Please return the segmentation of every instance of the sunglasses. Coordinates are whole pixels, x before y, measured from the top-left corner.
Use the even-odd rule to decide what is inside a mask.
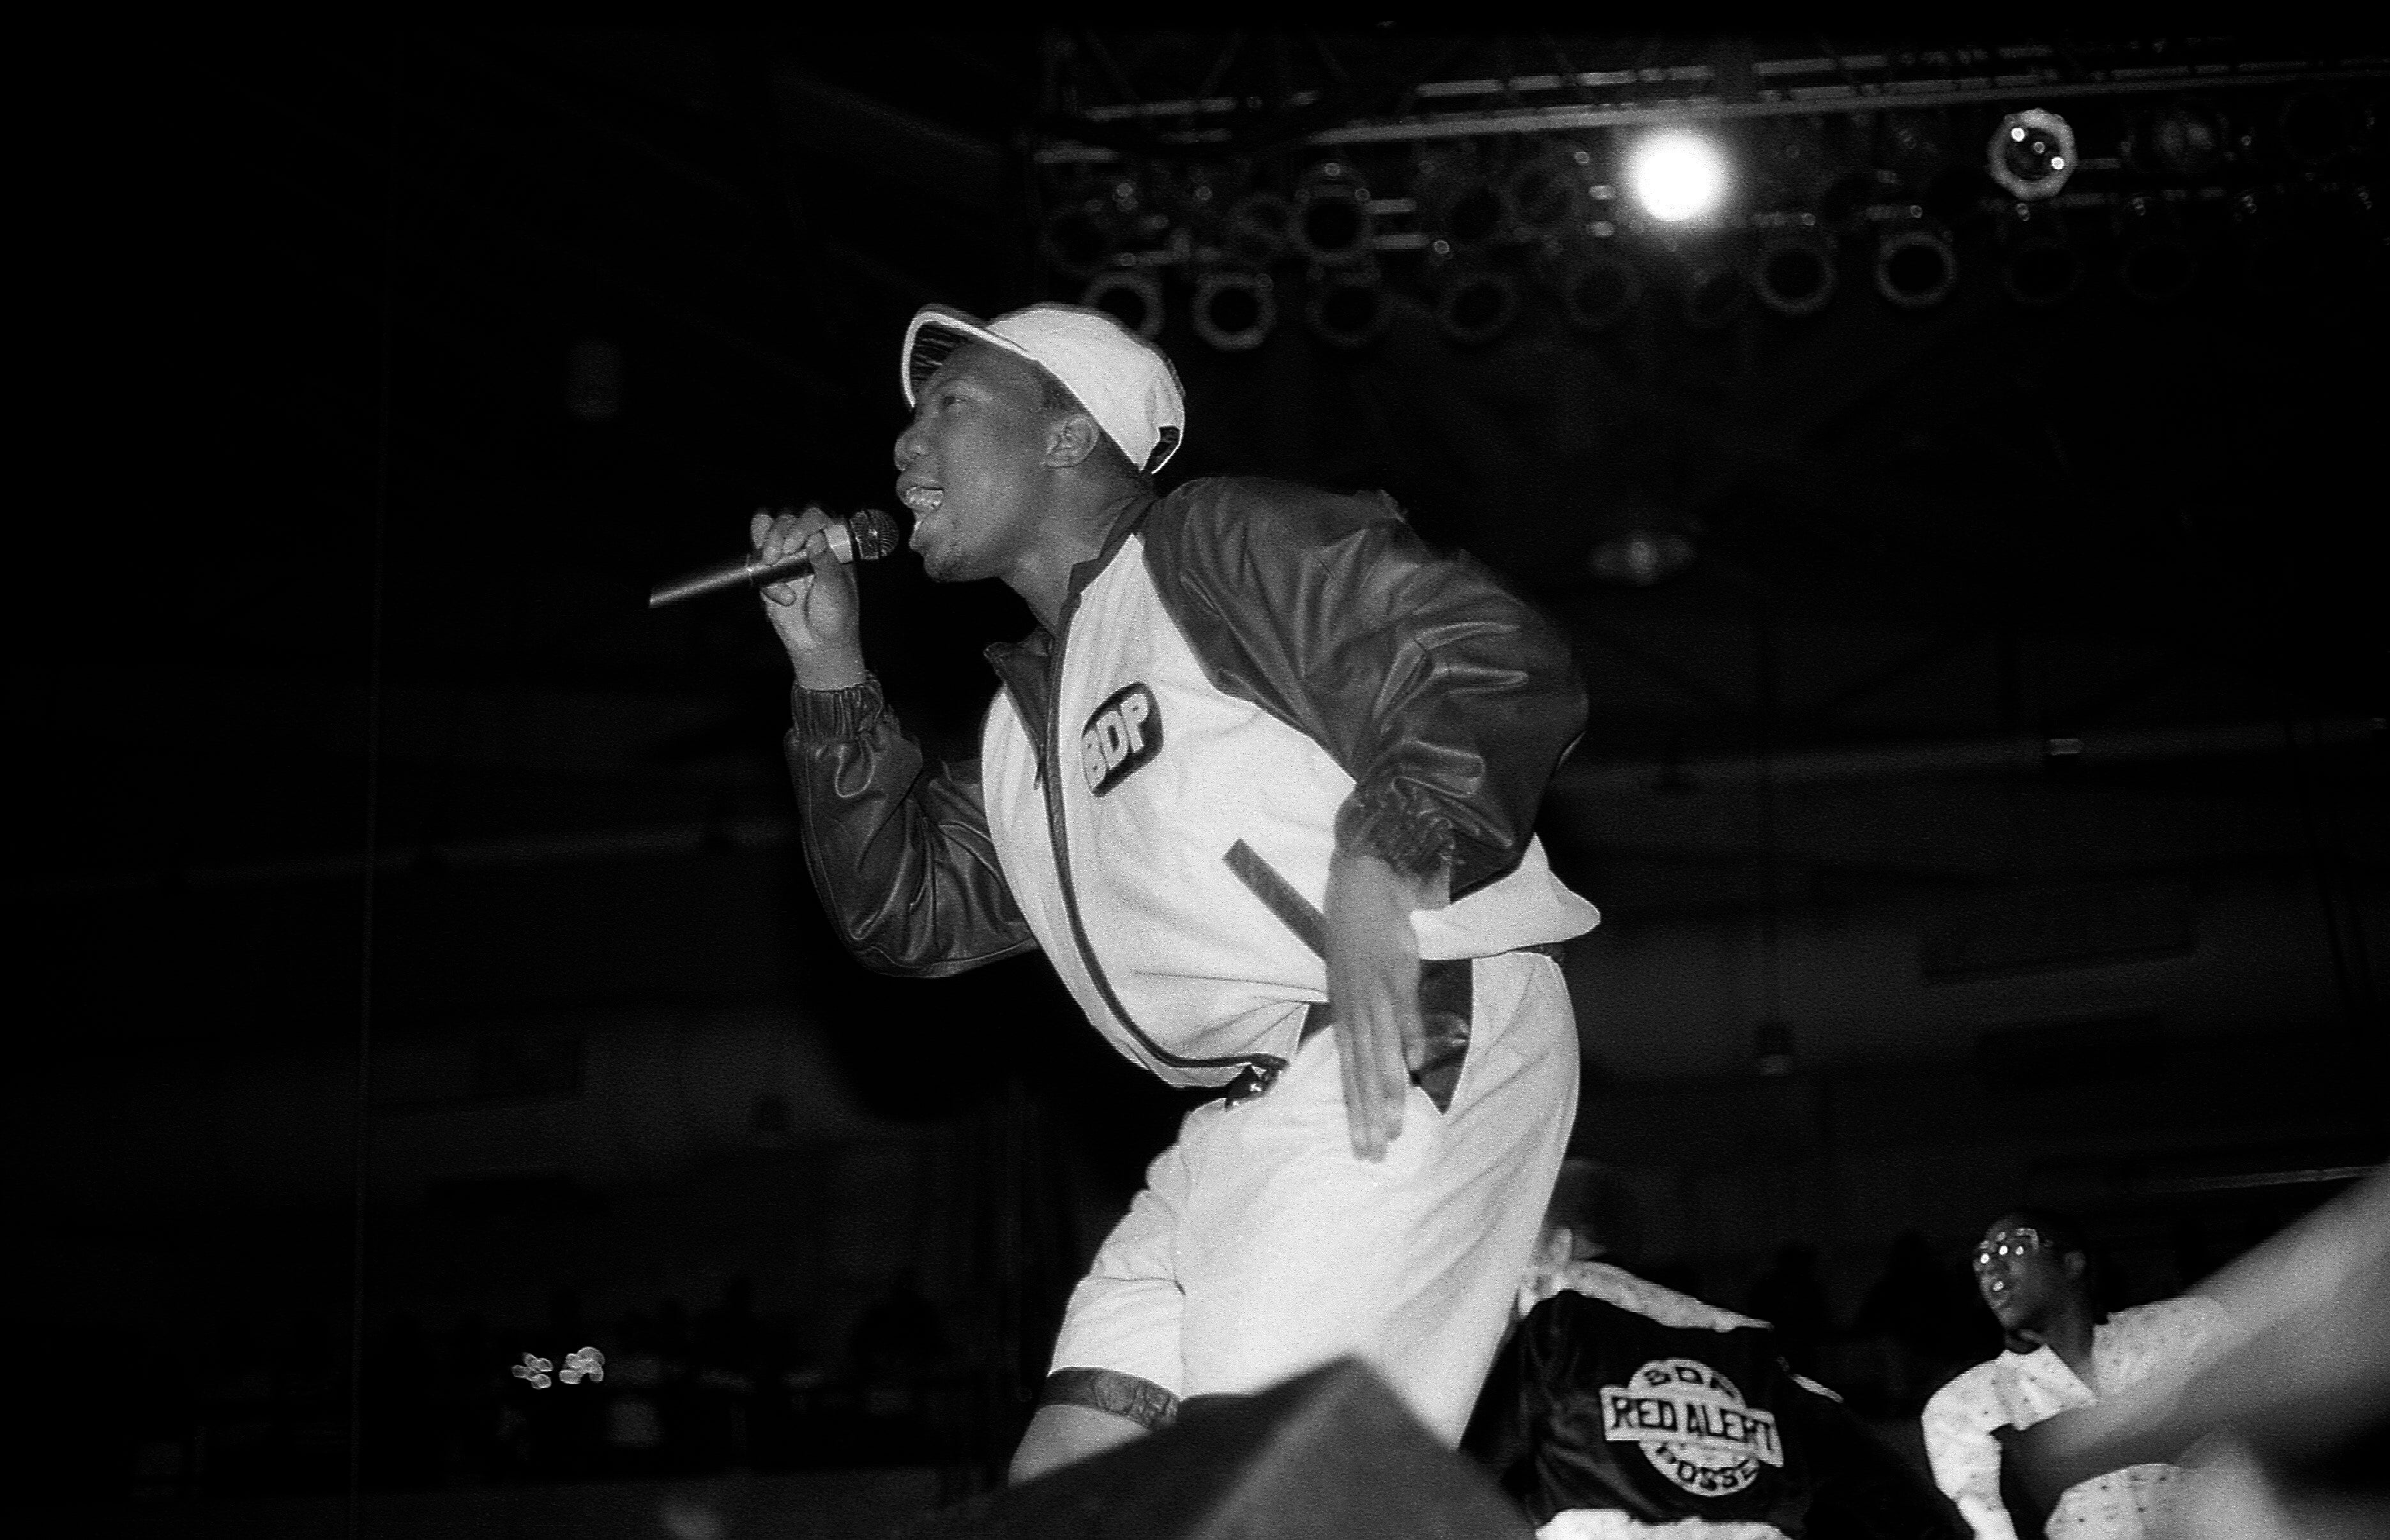
[[[1973,1268],[1979,1272],[1988,1270],[1997,1264],[2046,1251],[2049,1247],[2046,1238],[2035,1227],[2020,1226],[1998,1232],[1982,1241],[1973,1253]]]

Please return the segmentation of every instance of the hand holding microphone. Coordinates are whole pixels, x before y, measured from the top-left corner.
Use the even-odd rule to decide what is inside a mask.
[[[660,586],[650,596],[651,607],[739,586],[759,587],[765,601],[764,609],[789,655],[801,687],[810,690],[834,690],[857,685],[867,677],[859,643],[859,610],[851,561],[881,558],[902,542],[895,519],[878,509],[865,508],[842,522],[813,505],[800,513],[758,511],[750,522],[752,551],[748,557]]]
[[[784,513],[777,517],[760,509],[750,524],[755,548],[744,558],[701,570],[651,589],[649,607],[654,608],[741,585],[759,587],[811,574],[816,556],[799,545],[778,553],[765,551],[763,542],[767,532],[793,528],[799,516]],[[865,507],[842,521],[822,517],[827,560],[842,564],[859,559],[877,559],[892,552],[901,541],[901,532],[893,517],[877,508]],[[807,515],[819,514],[819,508],[808,507]]]

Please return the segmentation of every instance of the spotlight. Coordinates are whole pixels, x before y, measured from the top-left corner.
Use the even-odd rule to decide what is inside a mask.
[[[1839,278],[1832,245],[1811,230],[1777,232],[1763,243],[1754,264],[1754,288],[1760,301],[1778,314],[1796,317],[1809,315],[1822,309],[1831,299]]]
[[[1751,293],[1749,280],[1739,267],[1724,263],[1703,263],[1693,267],[1685,276],[1680,305],[1685,325],[1695,330],[1716,330],[1726,326],[1741,313]]]
[[[2036,200],[2055,196],[2073,175],[2077,164],[2075,138],[2072,127],[2057,114],[2039,109],[2028,109],[2004,117],[1995,131],[1987,149],[1987,173],[2018,199]]]
[[[1073,199],[1047,213],[1040,233],[1040,247],[1048,263],[1060,273],[1071,278],[1089,279],[1109,266],[1121,243],[1121,233],[1109,199],[1092,196]]]
[[[1315,169],[1294,197],[1290,232],[1293,246],[1315,263],[1332,266],[1362,262],[1369,257],[1374,226],[1367,189],[1354,180],[1349,167],[1332,160]]]
[[[2127,199],[2118,213],[2119,253],[2119,283],[2128,296],[2145,304],[2161,305],[2178,301],[2190,291],[2197,274],[2197,260],[2176,222],[2161,202],[2145,195]]]
[[[2016,302],[2037,309],[2060,304],[2073,294],[2081,280],[2084,265],[2052,210],[2038,210],[2028,204],[2014,205],[2001,225],[2000,237],[2005,252],[2002,272],[2003,286]]]
[[[1227,254],[1240,265],[1256,271],[1267,268],[1287,256],[1291,249],[1292,207],[1287,199],[1276,193],[1262,191],[1246,194],[1230,205],[1221,222],[1220,243]]]
[[[1631,313],[1641,298],[1643,282],[1639,270],[1619,256],[1600,250],[1564,263],[1556,278],[1564,314],[1572,326],[1583,331],[1598,332],[1614,326]]]
[[[1276,326],[1278,314],[1273,285],[1266,274],[1226,271],[1207,272],[1198,279],[1190,309],[1190,321],[1198,336],[1213,348],[1225,352],[1247,351],[1260,346]]]
[[[1664,131],[1639,141],[1629,155],[1626,181],[1636,199],[1648,213],[1664,223],[1679,224],[1711,213],[1724,201],[1728,184],[1728,168],[1719,148],[1709,140],[1686,131]]]
[[[1480,346],[1502,335],[1515,317],[1519,306],[1518,284],[1504,273],[1478,267],[1456,269],[1437,284],[1435,313],[1439,325],[1449,340],[1463,346]]]
[[[1096,276],[1082,290],[1079,304],[1107,312],[1128,329],[1150,340],[1160,334],[1163,321],[1163,305],[1161,283],[1150,272],[1138,269],[1117,269]]]
[[[1343,268],[1313,270],[1304,309],[1305,320],[1315,334],[1324,341],[1340,348],[1357,349],[1375,340],[1390,320],[1387,302],[1373,263]]]
[[[1914,222],[1888,232],[1878,244],[1872,274],[1879,294],[1897,307],[1913,310],[1929,308],[1947,299],[1958,282],[1958,258],[1947,237],[1931,225]]]

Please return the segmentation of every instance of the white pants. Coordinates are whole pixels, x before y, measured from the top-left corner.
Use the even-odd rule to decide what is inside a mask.
[[[1095,1370],[1137,1381],[1141,1406],[1171,1408],[1184,1396],[1255,1392],[1344,1354],[1358,1354],[1385,1377],[1433,1432],[1457,1446],[1507,1323],[1572,1129],[1578,1084],[1578,1042],[1560,966],[1542,954],[1518,952],[1473,964],[1471,1046],[1446,1112],[1411,1086],[1401,1133],[1380,1163],[1353,1154],[1333,1030],[1307,1041],[1267,1093],[1240,1104],[1211,1101],[1190,1112],[1071,1298],[1052,1363],[1055,1370]]]

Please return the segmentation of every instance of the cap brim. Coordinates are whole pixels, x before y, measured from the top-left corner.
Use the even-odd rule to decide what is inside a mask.
[[[919,389],[939,368],[957,347],[967,341],[984,342],[1034,364],[1037,361],[1022,348],[998,335],[969,314],[941,304],[925,305],[910,321],[900,355],[901,385],[907,407],[916,404]]]

